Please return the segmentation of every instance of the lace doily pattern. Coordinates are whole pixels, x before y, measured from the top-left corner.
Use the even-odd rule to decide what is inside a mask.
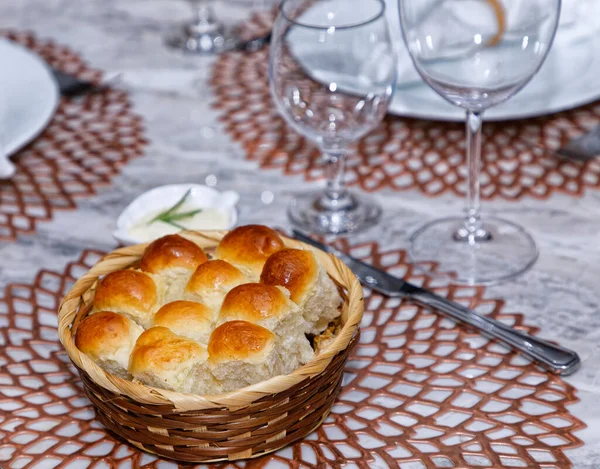
[[[344,387],[325,424],[304,440],[269,456],[250,461],[198,467],[208,468],[296,469],[300,468],[423,469],[487,467],[514,467],[562,469],[573,467],[563,451],[582,444],[573,433],[585,426],[569,413],[567,406],[577,401],[574,389],[558,377],[546,373],[502,346],[409,301],[386,298],[365,290],[366,308],[360,342],[345,369]],[[97,468],[190,469],[191,465],[178,465],[140,452],[109,435],[94,418],[94,410],[83,391],[80,380],[57,339],[56,311],[60,300],[74,282],[100,258],[101,252],[87,251],[62,272],[41,270],[32,284],[10,284],[0,302],[0,465],[5,469],[34,469],[41,462],[60,469]],[[487,299],[484,288],[461,287],[422,277],[407,263],[405,251],[383,251],[375,242],[353,246],[338,244],[340,248],[377,265],[521,329],[534,332],[524,324],[521,314],[505,312],[502,300]]]
[[[11,179],[0,181],[0,241],[14,240],[20,234],[34,233],[37,222],[50,220],[56,210],[75,209],[78,198],[93,196],[99,187],[109,184],[111,179],[128,161],[141,155],[146,144],[142,119],[132,111],[128,96],[124,91],[108,88],[102,91],[71,99],[62,97],[56,114],[44,132],[29,145],[11,157],[17,168],[16,173]],[[49,41],[41,41],[31,34],[8,32],[5,36],[35,52],[55,68],[92,82],[100,82],[101,72],[90,68],[78,55],[66,48]]]
[[[524,197],[544,199],[556,192],[580,197],[587,188],[600,188],[600,160],[583,162],[565,160],[553,152],[563,144],[600,124],[600,101],[578,109],[536,119],[484,124],[485,137],[481,182],[482,198],[515,200]],[[430,196],[452,193],[462,197],[466,194],[465,132],[463,124],[439,122],[388,116],[376,130],[362,140],[348,162],[347,184],[369,192],[385,189],[396,191],[417,190]],[[286,175],[302,175],[309,181],[323,179],[324,171],[319,151],[310,143],[293,131],[276,112],[268,89],[268,47],[254,53],[231,53],[222,56],[215,65],[212,80],[215,96],[214,106],[221,112],[221,120],[231,137],[241,144],[248,159],[257,162],[261,168],[279,170]],[[252,28],[257,28],[265,22],[259,25],[252,23]]]

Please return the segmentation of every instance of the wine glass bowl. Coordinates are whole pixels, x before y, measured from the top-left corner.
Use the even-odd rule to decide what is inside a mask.
[[[538,251],[533,239],[520,225],[495,217],[482,217],[480,211],[480,192],[479,181],[482,141],[482,117],[485,110],[510,98],[525,86],[541,67],[553,41],[559,19],[561,0],[399,0],[401,29],[407,47],[415,67],[425,82],[443,98],[466,111],[467,151],[467,207],[464,217],[449,217],[428,223],[413,234],[409,253],[413,262],[435,261],[442,271],[454,271],[454,282],[468,284],[488,284],[512,278],[530,268],[537,259]]]
[[[344,168],[346,156],[353,144],[376,127],[385,116],[395,83],[395,60],[385,15],[385,3],[381,0],[284,0],[273,31],[270,57],[269,74],[273,99],[279,112],[293,129],[319,146],[324,154],[329,174],[326,192],[296,197],[289,210],[290,219],[297,225],[311,232],[336,233],[355,231],[372,225],[381,213],[379,207],[364,197],[349,193],[344,187]]]
[[[416,68],[425,81],[440,95],[455,105],[471,110],[483,110],[506,100],[525,86],[542,65],[553,39],[559,15],[559,0],[533,0],[526,2],[522,0],[449,0],[438,2],[433,10],[430,2],[401,1],[402,29],[405,33],[405,40]],[[447,25],[440,29],[439,24]],[[555,8],[547,7],[553,3]]]

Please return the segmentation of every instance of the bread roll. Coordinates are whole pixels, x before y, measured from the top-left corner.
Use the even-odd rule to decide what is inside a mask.
[[[218,312],[225,296],[232,288],[248,281],[248,278],[238,269],[232,265],[222,260],[210,260],[200,265],[192,275],[185,288],[185,295],[187,299],[199,300],[211,308]]]
[[[143,327],[149,327],[153,314],[158,307],[156,286],[152,278],[141,272],[130,270],[121,270],[109,274],[100,281],[96,290],[93,305],[93,312],[102,311],[111,311],[123,314]]]
[[[201,248],[192,242],[178,235],[168,235],[154,241],[147,246],[140,262],[140,269],[152,275],[157,284],[163,304],[182,298],[184,288],[191,275],[198,266],[207,261],[207,256]]]
[[[246,321],[263,326],[276,334],[279,339],[286,354],[286,372],[289,372],[313,358],[314,352],[304,332],[307,328],[306,323],[298,306],[289,299],[289,293],[284,288],[256,283],[248,283],[236,287],[227,294],[220,309],[218,323],[236,320]]]
[[[154,317],[154,326],[161,326],[169,329],[176,334],[206,345],[211,332],[214,315],[213,311],[202,303],[178,300],[167,304],[161,307]]]
[[[101,311],[87,317],[81,322],[76,332],[75,343],[79,350],[87,355],[106,371],[122,378],[130,377],[127,370],[130,354],[136,341],[143,331],[141,327],[129,319],[117,313],[106,311]]]
[[[269,379],[274,376],[284,373],[277,338],[271,331],[258,325],[243,321],[231,321],[223,324],[214,330],[210,337],[208,346],[209,364],[212,374],[220,381],[223,391],[232,391]]]
[[[216,253],[216,257],[226,261],[241,269],[245,273],[253,280],[257,281],[259,277],[266,259],[273,253],[283,248],[284,244],[279,235],[273,230],[265,226],[259,225],[248,225],[234,229],[224,236],[217,248]]]
[[[339,307],[341,302],[341,298],[335,284],[328,275],[326,270],[320,265],[315,254],[311,250],[283,249],[271,255],[265,263],[260,279],[265,285],[282,286],[289,290],[291,299],[301,308],[304,317],[309,327],[305,332],[314,334],[318,334],[325,330],[330,322],[340,314]]]
[[[179,335],[164,327],[152,327],[140,335],[132,352],[129,364],[129,371],[134,378],[145,384],[156,387],[180,392],[198,394],[211,394],[215,389],[215,382],[208,368],[207,362],[208,354],[206,348],[195,342]]]

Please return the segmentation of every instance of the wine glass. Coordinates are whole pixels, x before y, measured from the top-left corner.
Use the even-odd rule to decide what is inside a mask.
[[[465,215],[439,219],[425,225],[412,235],[409,253],[413,261],[435,261],[442,271],[454,271],[454,282],[471,285],[492,283],[512,278],[530,268],[537,259],[538,251],[533,239],[521,226],[496,217],[480,215],[480,173],[483,112],[490,107],[507,100],[525,86],[540,68],[552,44],[559,18],[561,0],[399,0],[402,33],[415,67],[425,82],[444,99],[466,110],[467,150],[467,206]]]
[[[295,198],[288,211],[291,221],[297,226],[310,232],[327,233],[342,233],[356,231],[373,225],[381,215],[381,208],[367,197],[351,193],[344,188],[344,179],[346,158],[353,144],[377,126],[385,115],[395,84],[395,59],[385,14],[385,3],[381,0],[283,0],[273,31],[270,54],[269,74],[273,98],[279,111],[294,130],[316,143],[322,151],[327,167],[328,180],[325,191],[300,195]]]
[[[214,13],[212,6],[213,0],[187,0],[193,9],[193,18],[188,22],[178,27],[173,31],[169,33],[165,39],[166,44],[175,49],[190,53],[205,54],[217,54],[231,50],[238,44],[239,40],[232,31],[226,29],[222,22],[217,19]]]

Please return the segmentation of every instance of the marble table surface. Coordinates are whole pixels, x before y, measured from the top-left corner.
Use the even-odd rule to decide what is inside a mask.
[[[157,185],[186,182],[214,183],[221,190],[234,189],[241,193],[240,223],[258,222],[287,227],[285,211],[293,193],[316,187],[298,178],[281,175],[277,172],[259,171],[256,164],[244,160],[242,149],[226,135],[210,105],[212,98],[208,80],[213,58],[181,57],[163,47],[162,36],[168,28],[187,17],[189,6],[178,0],[0,0],[0,23],[2,27],[33,31],[40,37],[53,39],[78,51],[95,67],[124,74],[121,85],[130,93],[136,109],[144,118],[151,143],[145,156],[126,166],[120,176],[93,198],[81,200],[77,210],[57,213],[52,221],[39,224],[35,235],[19,237],[17,242],[0,244],[0,292],[8,282],[31,282],[39,269],[60,270],[87,248],[109,250],[117,246],[111,235],[117,215],[137,195]],[[489,296],[506,299],[506,311],[523,312],[528,323],[541,327],[541,336],[578,350],[584,362],[580,371],[566,380],[578,388],[581,401],[571,407],[571,412],[589,426],[577,434],[586,444],[568,453],[576,469],[595,469],[600,467],[600,299],[598,292],[600,273],[600,192],[588,191],[582,198],[557,195],[544,201],[526,199],[518,202],[495,201],[485,204],[486,211],[521,223],[533,234],[540,247],[540,259],[531,271],[514,282],[487,288]],[[383,246],[406,248],[409,234],[430,217],[454,213],[461,208],[462,201],[453,195],[429,198],[415,191],[398,193],[382,192],[376,196],[384,208],[384,221],[377,227],[356,236],[357,240],[378,239]]]

